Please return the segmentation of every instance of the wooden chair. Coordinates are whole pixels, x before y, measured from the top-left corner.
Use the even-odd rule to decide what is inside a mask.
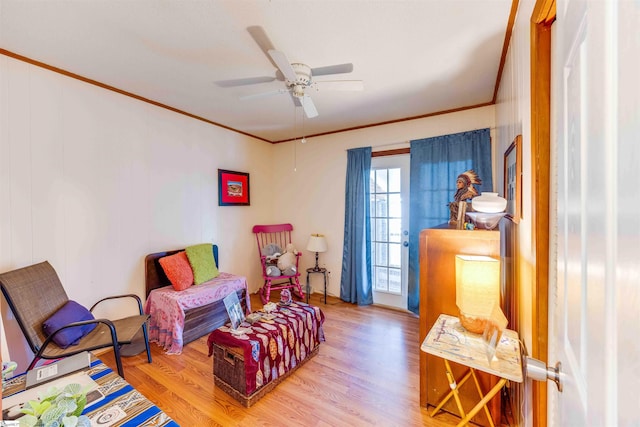
[[[304,299],[304,293],[299,281],[300,273],[298,266],[301,255],[299,251],[295,258],[295,274],[291,275],[283,275],[275,277],[267,275],[267,268],[269,265],[267,258],[263,253],[263,248],[269,244],[275,244],[284,250],[289,243],[292,243],[292,236],[293,226],[290,224],[275,224],[273,225],[255,225],[252,230],[255,235],[262,268],[262,273],[264,280],[264,285],[260,290],[260,294],[263,304],[269,302],[270,298],[270,294],[272,290],[292,289],[302,299]]]
[[[70,323],[54,331],[47,338],[42,325],[69,300],[56,272],[48,261],[40,263],[0,274],[0,284],[2,292],[22,331],[28,344],[35,355],[28,368],[33,369],[39,359],[56,359],[76,354],[81,352],[113,347],[114,354],[119,375],[124,378],[120,355],[121,345],[130,344],[142,327],[148,362],[152,362],[146,323],[149,316],[144,314],[140,298],[133,294],[121,295],[104,298],[93,305],[88,311],[93,311],[96,306],[107,299],[132,298],[137,301],[139,314],[118,320],[98,319]],[[92,324],[96,324],[95,329],[81,339],[77,345],[61,348],[53,340],[55,335],[70,327]]]

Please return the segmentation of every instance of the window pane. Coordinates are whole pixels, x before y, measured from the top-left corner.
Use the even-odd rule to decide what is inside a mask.
[[[372,265],[376,265],[376,255],[377,257],[376,244],[374,243],[372,243],[371,248],[371,255]]]
[[[401,219],[388,219],[389,231],[389,242],[393,242],[397,243],[401,242],[401,235],[402,231],[401,226]]]
[[[386,219],[376,219],[375,222],[375,226],[377,239],[374,240],[379,241],[386,241],[388,240],[387,235],[388,237],[388,224]]]
[[[393,169],[389,169],[388,190],[390,192],[399,192],[401,191],[400,168],[395,168]]]
[[[375,277],[376,279],[374,283],[376,290],[379,290],[386,291],[388,287],[387,268],[377,267],[375,269]]]
[[[401,268],[401,245],[399,244],[389,244],[388,246],[389,266],[391,267]]]
[[[372,285],[375,290],[376,289],[377,277],[377,272],[375,267],[373,268],[372,269]]]
[[[387,266],[388,258],[387,250],[388,250],[387,246],[389,246],[385,243],[375,243],[376,249],[376,256],[375,261],[374,261],[376,265],[385,266]]]
[[[385,194],[380,194],[376,195],[376,209],[374,215],[376,217],[387,217],[387,195]]]
[[[375,182],[375,172],[376,171],[372,170],[370,172],[370,192],[371,194],[375,193],[375,187],[376,189]]]
[[[394,293],[401,294],[401,271],[398,269],[390,268],[388,271],[388,285],[389,291]]]
[[[388,189],[387,182],[387,170],[385,169],[379,169],[375,171],[376,175],[376,192],[388,192],[387,187]]]
[[[388,194],[389,213],[389,217],[400,218],[402,215],[402,211],[401,198],[400,194]]]

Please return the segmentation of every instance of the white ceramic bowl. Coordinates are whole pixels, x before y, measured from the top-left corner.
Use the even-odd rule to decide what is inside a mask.
[[[507,213],[503,212],[495,213],[471,212],[466,212],[466,214],[471,220],[474,224],[475,228],[480,229],[492,230],[497,226],[500,220]]]
[[[504,212],[508,201],[504,198],[499,196],[498,193],[492,192],[483,192],[478,196],[474,197],[471,202],[473,210],[477,212],[490,213],[495,213]]]

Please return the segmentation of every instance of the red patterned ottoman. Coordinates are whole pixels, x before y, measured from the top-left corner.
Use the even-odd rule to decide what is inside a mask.
[[[302,364],[318,353],[320,341],[324,341],[323,323],[324,315],[320,308],[300,302],[293,302],[288,305],[279,305],[271,319],[267,316],[252,324],[244,323],[240,326],[245,332],[241,334],[232,333],[228,324],[212,332],[208,337],[209,356],[213,355],[214,382],[217,386],[247,407],[252,405]]]

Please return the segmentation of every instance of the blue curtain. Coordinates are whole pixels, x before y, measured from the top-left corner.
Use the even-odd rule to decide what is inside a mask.
[[[360,305],[373,304],[371,276],[370,211],[370,189],[371,147],[364,148],[350,149],[347,153],[347,162],[345,208],[344,242],[340,294],[342,300]]]
[[[449,220],[449,212],[448,203],[452,201],[456,190],[456,180],[458,175],[470,169],[474,169],[482,181],[481,186],[476,186],[479,191],[493,191],[490,133],[489,128],[411,141],[410,185],[409,266],[408,297],[408,309],[414,313],[419,314],[419,234],[421,230],[445,223]]]

